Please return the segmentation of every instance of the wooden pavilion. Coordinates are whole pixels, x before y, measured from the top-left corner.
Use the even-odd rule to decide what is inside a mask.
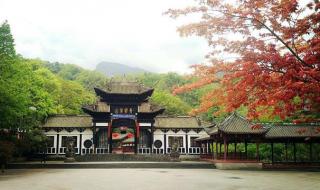
[[[209,146],[209,154],[203,157],[212,158],[215,160],[228,161],[248,161],[269,162],[273,163],[278,162],[320,162],[320,125],[315,124],[293,125],[295,124],[277,125],[257,123],[253,123],[238,114],[234,112],[222,122],[216,125],[206,129],[207,135],[195,139],[203,145],[201,146]],[[305,146],[308,146],[308,150],[307,157],[305,152],[303,154],[303,159],[297,159],[297,144],[303,144],[305,150]],[[269,152],[270,154],[260,156],[261,152],[260,148],[262,144],[265,152]],[[288,151],[290,145],[290,152],[294,153],[289,159]],[[279,151],[275,151],[275,144],[278,144],[277,149],[284,149]],[[248,151],[248,147],[250,144],[250,151]],[[282,157],[276,160],[275,157]],[[253,147],[256,151],[251,151]]]

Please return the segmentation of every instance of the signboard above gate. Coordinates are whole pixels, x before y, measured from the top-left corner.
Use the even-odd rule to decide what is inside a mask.
[[[135,120],[136,118],[136,116],[131,114],[114,114],[110,116],[112,117],[110,118],[115,119],[131,119]]]

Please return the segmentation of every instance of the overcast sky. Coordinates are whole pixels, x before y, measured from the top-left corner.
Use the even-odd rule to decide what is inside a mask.
[[[184,7],[192,5],[195,1],[189,0],[68,0],[0,0],[0,22],[8,20],[14,36],[17,52],[28,58],[39,58],[51,61],[56,61],[66,63],[73,63],[89,69],[94,69],[96,64],[102,61],[111,61],[139,67],[155,72],[164,72],[173,71],[181,73],[187,72],[190,65],[202,62],[208,48],[205,40],[198,37],[181,38],[175,30],[180,24],[191,21],[191,18],[174,20],[163,14],[161,14],[169,8],[175,8]]]

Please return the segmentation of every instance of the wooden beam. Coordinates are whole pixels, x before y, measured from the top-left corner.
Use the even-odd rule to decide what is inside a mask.
[[[245,142],[245,158],[248,159],[247,149],[247,145],[248,145],[246,140]]]
[[[223,137],[224,141],[224,160],[228,159],[227,158],[227,140],[225,136]]]
[[[234,146],[234,158],[236,158],[237,150],[237,143],[235,141]]]
[[[215,144],[216,148],[216,154],[215,158],[218,159],[218,153],[219,155],[218,150],[218,144],[216,140]]]
[[[286,141],[285,146],[285,157],[287,163],[288,161],[288,143]]]
[[[309,145],[309,161],[312,162],[312,153],[313,155],[312,146],[312,142],[310,142]]]
[[[260,160],[259,149],[259,142],[257,142],[256,145],[256,157],[258,161]]]
[[[271,157],[272,165],[274,162],[274,145],[275,144],[271,143]]]
[[[293,143],[294,153],[294,162],[296,162],[297,161],[296,156],[296,143]]]

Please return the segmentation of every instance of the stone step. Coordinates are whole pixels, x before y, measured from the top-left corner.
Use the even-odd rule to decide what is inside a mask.
[[[118,168],[164,168],[168,169],[172,168],[177,169],[211,169],[215,168],[213,163],[196,161],[168,162],[81,162],[65,163],[60,161],[50,162],[50,161],[45,164],[38,162],[11,163],[7,165],[9,169],[39,169],[43,168],[60,169],[78,169],[85,168],[89,169],[96,168],[103,168],[107,169]]]

